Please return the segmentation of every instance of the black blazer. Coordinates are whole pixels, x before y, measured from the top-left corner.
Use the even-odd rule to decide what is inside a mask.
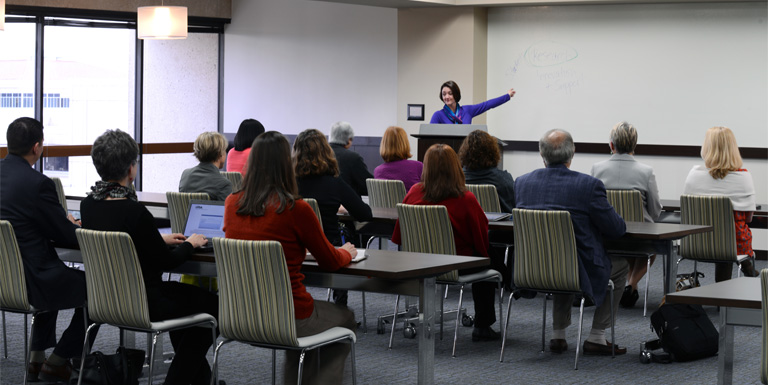
[[[65,309],[84,305],[86,297],[85,278],[83,272],[69,268],[60,260],[54,248],[54,241],[56,246],[78,248],[75,233],[76,226],[69,221],[64,210],[59,201],[54,182],[46,176],[32,168],[25,159],[15,155],[10,154],[0,162],[0,218],[7,220],[12,224],[16,235],[23,262],[29,301],[36,308],[47,310]]]
[[[331,147],[334,152],[339,168],[339,177],[353,189],[359,196],[368,195],[366,183],[366,179],[373,177],[363,159],[361,155],[344,147],[343,145],[332,143]]]

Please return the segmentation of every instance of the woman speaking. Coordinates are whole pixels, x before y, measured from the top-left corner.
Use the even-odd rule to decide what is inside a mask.
[[[461,98],[461,93],[459,87],[453,80],[442,83],[440,90],[440,100],[445,103],[443,109],[435,112],[431,118],[430,123],[435,124],[471,124],[472,118],[483,113],[488,110],[496,107],[509,101],[516,93],[514,89],[510,89],[507,93],[499,97],[474,105],[458,105]]]

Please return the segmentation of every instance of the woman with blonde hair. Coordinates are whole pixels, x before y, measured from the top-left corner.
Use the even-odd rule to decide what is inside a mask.
[[[228,195],[232,193],[232,183],[219,172],[226,160],[226,156],[227,140],[223,135],[217,132],[204,132],[196,138],[193,148],[195,157],[201,162],[196,166],[185,170],[182,173],[179,185],[179,192],[196,193],[207,193],[211,200],[224,201]]]
[[[683,194],[696,195],[713,195],[728,196],[733,204],[737,247],[737,254],[755,256],[752,247],[752,233],[747,224],[751,222],[756,209],[754,184],[751,175],[747,170],[742,168],[743,164],[734,133],[728,127],[712,127],[707,131],[701,151],[701,156],[705,162],[704,166],[698,165],[694,166],[686,178]],[[731,279],[732,264],[725,263],[716,263],[715,278],[716,282]],[[750,260],[741,263],[742,272],[747,276],[758,276]]]
[[[410,146],[407,133],[403,128],[395,126],[390,126],[385,131],[380,146],[380,154],[385,163],[376,167],[374,171],[374,178],[378,179],[395,180],[400,180],[404,182],[407,192],[414,185],[420,182],[423,168],[422,162],[408,159],[411,157]]]

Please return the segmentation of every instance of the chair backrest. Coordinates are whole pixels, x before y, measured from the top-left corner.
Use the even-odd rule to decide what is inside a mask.
[[[763,269],[760,274],[762,294],[762,333],[761,366],[761,382],[764,384],[768,384],[768,304],[768,279],[768,269]]]
[[[474,194],[484,212],[501,212],[501,207],[496,187],[494,185],[486,184],[479,185],[467,184],[466,186],[468,190]]]
[[[223,337],[248,342],[256,342],[292,346],[298,346],[295,323],[294,303],[290,278],[281,244],[276,241],[253,241],[218,238],[212,239],[219,282],[219,329]]]
[[[640,191],[636,190],[607,190],[607,198],[609,202],[614,208],[617,213],[626,221],[640,222],[644,221],[643,203]]]
[[[192,193],[170,192],[166,192],[166,196],[168,204],[168,208],[172,232],[177,233],[183,233],[186,225],[191,200],[210,200],[208,193]]]
[[[513,209],[515,243],[514,276],[515,285],[522,288],[545,290],[572,291],[580,291],[579,270],[576,244],[573,227],[569,212],[565,211],[533,210],[519,209]]]
[[[712,232],[690,235],[682,238],[680,248],[680,255],[685,258],[699,260],[730,261],[736,262],[737,258],[733,208],[730,198],[723,196],[705,196],[681,195],[680,199],[681,211],[681,224],[709,225],[714,227]]]
[[[239,190],[242,184],[242,174],[239,172],[233,172],[221,171],[220,173],[228,179],[232,184],[233,191],[235,191]]]
[[[55,177],[50,178],[52,179],[56,187],[56,189],[59,201],[64,209],[66,213],[68,211],[66,197],[64,192],[62,183],[60,179],[61,178]]]
[[[439,205],[411,205],[399,203],[396,205],[399,219],[402,251],[412,252],[455,255],[456,249],[450,218],[446,207]],[[452,271],[437,278],[442,281],[458,281],[458,271]]]
[[[403,181],[399,180],[388,180],[367,178],[366,183],[370,207],[381,208],[395,208],[397,204],[402,202],[407,192],[406,191]]]
[[[15,234],[12,226],[10,222],[6,220],[0,220],[0,308],[25,311],[32,310],[28,300],[24,270],[20,252]]]
[[[88,314],[91,319],[97,322],[140,328],[150,328],[150,323],[146,291],[138,259],[133,241],[127,233],[111,231],[99,231],[84,229],[77,229],[76,233],[82,254],[86,277],[87,292]]]
[[[310,198],[303,198],[304,201],[308,203],[313,210],[319,221],[320,222],[321,230],[323,230],[323,226],[322,219],[319,207],[319,205],[316,199]]]

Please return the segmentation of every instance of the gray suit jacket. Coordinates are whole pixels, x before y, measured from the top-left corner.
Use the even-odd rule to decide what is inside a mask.
[[[627,190],[632,189],[640,191],[644,204],[644,217],[646,222],[653,222],[658,219],[662,209],[659,197],[658,189],[654,173],[652,167],[638,162],[635,160],[633,155],[625,154],[613,154],[610,159],[597,163],[592,166],[591,173],[592,176],[601,180],[607,189],[616,190]]]
[[[227,178],[220,174],[220,171],[211,163],[201,163],[194,167],[184,170],[180,179],[179,192],[194,193],[207,193],[211,200],[221,201],[225,200],[227,196],[231,194],[233,189],[232,184]]]

